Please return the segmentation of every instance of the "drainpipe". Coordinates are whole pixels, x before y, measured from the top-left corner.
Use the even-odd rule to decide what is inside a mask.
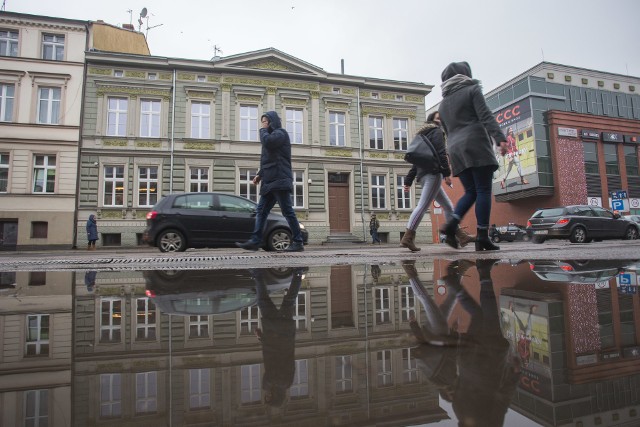
[[[170,154],[170,181],[169,190],[170,194],[173,193],[173,181],[174,159],[174,145],[175,123],[175,114],[176,80],[176,70],[175,67],[173,71],[172,88],[172,98],[171,127]]]
[[[79,204],[79,198],[80,180],[82,156],[82,139],[85,103],[84,101],[87,82],[87,72],[88,68],[86,56],[86,52],[89,50],[90,24],[86,22],[85,27],[86,32],[85,45],[85,53],[83,69],[83,80],[81,96],[81,106],[79,126],[78,137],[76,176],[76,181],[74,201],[74,211],[72,229],[72,249],[77,249],[77,243],[78,235],[77,228]]]
[[[358,125],[359,144],[360,154],[360,179],[361,201],[361,217],[363,233],[363,241],[366,242],[366,231],[364,213],[364,205],[365,201],[364,194],[364,182],[363,163],[364,152],[362,136],[362,132],[361,119],[362,121],[360,106],[360,89],[361,88],[357,87],[357,103]]]

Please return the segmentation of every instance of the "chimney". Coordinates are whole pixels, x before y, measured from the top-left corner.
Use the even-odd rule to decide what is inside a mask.
[[[128,24],[124,23],[123,25],[122,23],[122,28],[127,30],[134,31],[134,26],[132,24]]]

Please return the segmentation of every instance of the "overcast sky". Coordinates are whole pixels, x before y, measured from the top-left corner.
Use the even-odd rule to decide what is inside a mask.
[[[149,20],[143,19],[142,31],[148,32],[148,42],[152,55],[209,60],[214,54],[213,45],[219,46],[225,56],[272,47],[333,73],[340,73],[340,60],[345,59],[345,74],[424,83],[435,87],[425,100],[429,108],[440,101],[440,73],[449,62],[465,60],[470,63],[475,78],[482,80],[485,93],[544,60],[567,65],[640,77],[640,0],[456,0],[325,0],[321,1],[309,0],[110,0],[100,3],[84,0],[5,0],[5,10],[9,11],[85,20],[101,20],[116,25],[133,22],[137,30],[141,9],[147,7]]]

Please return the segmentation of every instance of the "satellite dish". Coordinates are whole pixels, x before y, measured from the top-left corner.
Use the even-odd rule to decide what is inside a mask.
[[[141,16],[139,17],[144,18],[147,16],[147,8],[145,7],[141,10],[140,15]]]

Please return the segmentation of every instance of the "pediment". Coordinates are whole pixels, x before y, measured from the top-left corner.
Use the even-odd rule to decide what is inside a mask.
[[[215,63],[217,67],[227,67],[236,69],[240,68],[288,73],[304,74],[312,76],[326,76],[326,72],[320,68],[272,48],[260,51],[252,52],[222,58]]]

